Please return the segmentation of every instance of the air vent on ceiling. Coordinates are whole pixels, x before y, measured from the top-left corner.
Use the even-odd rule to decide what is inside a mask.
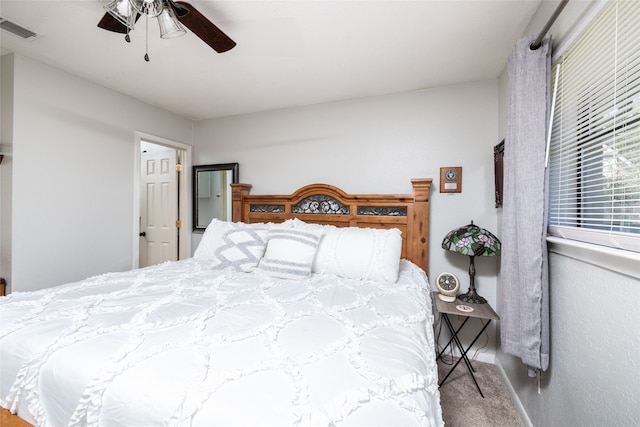
[[[36,38],[37,34],[36,33],[21,26],[11,21],[10,21],[3,17],[0,17],[0,28],[17,36],[24,39],[31,39]]]

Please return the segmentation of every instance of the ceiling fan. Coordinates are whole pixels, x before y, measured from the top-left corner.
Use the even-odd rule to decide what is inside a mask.
[[[184,1],[164,0],[110,0],[104,6],[107,12],[98,23],[98,27],[110,31],[126,34],[125,40],[129,41],[129,31],[133,29],[135,24],[142,14],[153,17],[157,17],[160,26],[161,38],[171,38],[187,33],[180,24],[184,25],[218,53],[222,53],[231,49],[236,45],[234,41],[190,4]],[[145,60],[149,60],[145,53]]]

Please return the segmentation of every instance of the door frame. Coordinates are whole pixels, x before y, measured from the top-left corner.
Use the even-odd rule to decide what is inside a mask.
[[[179,212],[182,223],[180,230],[178,242],[179,254],[179,259],[191,258],[191,207],[189,190],[191,175],[187,172],[191,170],[192,147],[186,144],[138,131],[135,131],[134,156],[133,202],[132,253],[132,268],[139,268],[139,243],[140,224],[139,220],[140,214],[141,156],[141,141],[145,140],[154,144],[165,146],[178,151],[182,170],[179,185]]]

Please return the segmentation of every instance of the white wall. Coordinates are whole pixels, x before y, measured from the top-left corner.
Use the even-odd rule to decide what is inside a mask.
[[[587,426],[636,426],[640,417],[638,402],[640,395],[640,331],[637,327],[640,322],[640,312],[637,308],[637,303],[640,299],[640,280],[556,253],[551,253],[549,262],[551,275],[550,301],[551,305],[551,349],[549,370],[543,375],[541,395],[537,393],[534,381],[526,375],[519,360],[507,355],[499,355],[500,363],[509,375],[512,384],[533,425],[546,427],[576,425]]]
[[[493,146],[498,143],[498,82],[493,80],[387,96],[362,99],[196,122],[194,129],[194,165],[218,163],[239,162],[240,181],[253,185],[252,193],[287,194],[306,184],[325,183],[334,185],[349,193],[412,193],[410,178],[432,177],[429,273],[432,278],[442,271],[452,271],[460,277],[465,291],[468,286],[468,257],[442,250],[440,245],[446,233],[471,221],[494,232],[497,226],[496,210],[494,206]],[[495,303],[495,279],[499,258],[476,260],[477,271],[476,282],[480,294]],[[439,194],[439,168],[445,166],[463,166],[462,194]],[[196,247],[201,235],[195,234],[192,247]],[[488,359],[493,361],[493,351],[488,350]],[[495,340],[490,338],[490,349]]]
[[[637,403],[640,399],[640,331],[637,326],[640,322],[640,311],[635,307],[640,299],[640,280],[612,270],[611,266],[597,266],[588,259],[601,257],[597,253],[590,257],[567,255],[556,244],[549,258],[550,276],[550,368],[542,374],[540,395],[535,380],[528,377],[526,368],[519,359],[499,351],[497,361],[502,368],[526,416],[532,425],[541,427],[568,426],[636,426],[640,417],[640,410]],[[595,2],[570,2],[551,30],[556,50],[565,44]],[[537,34],[556,7],[557,2],[544,2],[524,34]],[[504,136],[508,77],[506,69],[500,77],[500,134]]]
[[[0,277],[7,279],[11,276],[11,194],[12,156],[5,156],[0,167]],[[13,126],[9,124],[13,122],[13,56],[0,57],[0,143],[4,151],[11,148],[9,144],[13,137]]]
[[[3,221],[3,239],[2,272],[10,271],[9,283],[12,291],[33,290],[52,286],[108,271],[131,269],[134,233],[133,190],[134,186],[135,130],[188,144],[191,143],[192,122],[136,100],[38,62],[17,55],[13,57],[13,84],[12,123],[5,123],[4,110],[2,127],[11,126],[13,151],[12,159],[11,194],[2,193],[3,212],[10,207],[11,214],[10,235]],[[5,237],[10,239],[10,254],[5,253]],[[3,55],[3,67],[10,62]],[[10,77],[3,72],[3,82]]]

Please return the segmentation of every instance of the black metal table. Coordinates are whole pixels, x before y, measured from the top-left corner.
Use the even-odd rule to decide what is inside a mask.
[[[440,382],[441,387],[462,360],[464,362],[481,396],[484,398],[484,396],[474,374],[475,371],[467,355],[468,352],[482,334],[493,320],[499,320],[499,316],[488,303],[484,304],[477,304],[462,302],[458,300],[451,302],[442,301],[438,296],[438,292],[433,292],[432,297],[436,310],[441,313],[445,323],[451,335],[451,337],[446,345],[437,355],[436,360],[440,359],[450,345],[455,344],[461,355],[447,374]],[[469,345],[465,349],[458,335],[470,318],[475,318],[480,319],[483,326]],[[454,328],[449,315],[461,316],[465,318],[458,328]],[[471,307],[474,311],[462,311],[456,307],[460,305]],[[486,323],[482,322],[483,319],[488,321]]]

